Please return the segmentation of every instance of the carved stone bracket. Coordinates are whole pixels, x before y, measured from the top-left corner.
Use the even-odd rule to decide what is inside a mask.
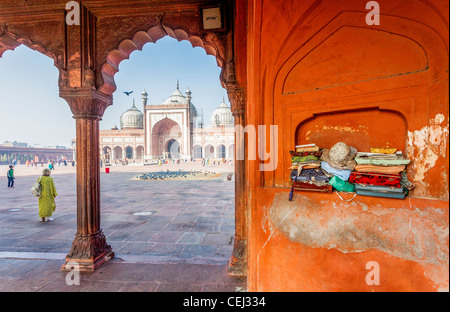
[[[226,87],[229,99],[231,106],[231,110],[233,114],[233,115],[238,114],[242,115],[245,111],[245,93],[244,89],[240,87],[237,83],[227,83]]]
[[[18,42],[8,34],[7,29],[8,28],[6,24],[2,24],[4,25],[0,25],[0,58],[6,50],[13,50],[17,47],[21,44]]]
[[[91,118],[101,120],[106,108],[112,104],[112,96],[103,93],[94,89],[90,88],[78,88],[80,89],[72,88],[60,88],[60,97],[65,99],[68,103],[75,119],[80,118]]]

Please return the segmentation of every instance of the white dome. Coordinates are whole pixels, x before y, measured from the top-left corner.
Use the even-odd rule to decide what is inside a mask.
[[[210,121],[212,126],[232,126],[233,124],[233,116],[230,108],[225,104],[225,100],[223,100],[222,104],[212,113]]]
[[[177,82],[177,87],[173,94],[162,103],[164,105],[178,105],[180,104],[185,105],[189,104],[189,102],[186,96],[185,97],[179,89],[179,82]],[[189,94],[188,94],[190,97],[190,90],[188,90]]]
[[[143,129],[143,113],[137,109],[133,100],[133,105],[130,109],[123,113],[120,119],[120,123],[121,129]]]

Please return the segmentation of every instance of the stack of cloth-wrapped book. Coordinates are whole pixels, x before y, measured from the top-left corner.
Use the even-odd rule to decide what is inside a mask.
[[[406,167],[410,162],[401,152],[391,148],[371,148],[371,152],[358,152],[355,158],[356,165],[349,178],[349,182],[354,183],[357,195],[360,195],[404,199],[410,189],[414,186],[407,180],[406,173]]]
[[[304,145],[297,145],[295,151],[290,151],[292,163],[290,175],[290,179],[292,183],[292,188],[290,198],[292,200],[292,193],[294,190],[299,191],[307,191],[324,192],[328,193],[332,192],[332,187],[329,183],[329,178],[324,173],[321,168],[321,162],[322,150],[314,144],[308,144]]]

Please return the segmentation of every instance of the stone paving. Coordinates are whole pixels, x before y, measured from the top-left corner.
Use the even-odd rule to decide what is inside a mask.
[[[152,166],[128,168],[112,167],[110,173],[101,172],[101,223],[108,242],[115,252],[115,258],[95,272],[83,274],[81,285],[75,289],[65,284],[65,273],[59,271],[76,233],[76,182],[72,167],[52,173],[57,188],[56,209],[52,221],[44,223],[38,222],[37,199],[31,195],[30,189],[42,170],[16,168],[15,189],[9,189],[5,186],[0,188],[0,291],[222,291],[232,291],[245,288],[245,278],[229,277],[226,272],[227,262],[232,252],[234,228],[234,181],[227,181],[227,171],[232,171],[233,167],[206,168],[223,172],[218,178],[206,180],[172,181],[140,181],[133,179],[140,173],[152,170],[178,170],[176,165],[160,168]]]

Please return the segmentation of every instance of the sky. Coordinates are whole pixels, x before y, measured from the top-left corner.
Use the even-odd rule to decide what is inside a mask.
[[[148,94],[148,105],[160,104],[176,90],[178,79],[180,84],[180,91],[184,94],[188,87],[192,93],[192,102],[200,113],[203,108],[205,125],[209,125],[212,112],[221,104],[224,97],[227,105],[230,106],[225,91],[221,86],[219,78],[221,70],[218,66],[214,56],[207,55],[204,49],[200,47],[193,48],[188,41],[179,42],[171,37],[166,37],[155,43],[147,43],[141,51],[136,51],[131,54],[129,59],[121,62],[115,78],[117,89],[113,96],[113,105],[107,108],[100,124],[100,130],[109,130],[115,125],[120,126],[120,115],[132,106],[134,98],[138,110],[143,110],[141,93],[145,89]],[[6,141],[26,142],[31,145],[52,146],[57,145],[70,147],[71,141],[75,136],[75,122],[67,102],[59,97],[58,82],[58,72],[52,59],[22,45],[11,51],[6,51],[0,59],[0,144]],[[134,91],[129,97],[123,91]]]

